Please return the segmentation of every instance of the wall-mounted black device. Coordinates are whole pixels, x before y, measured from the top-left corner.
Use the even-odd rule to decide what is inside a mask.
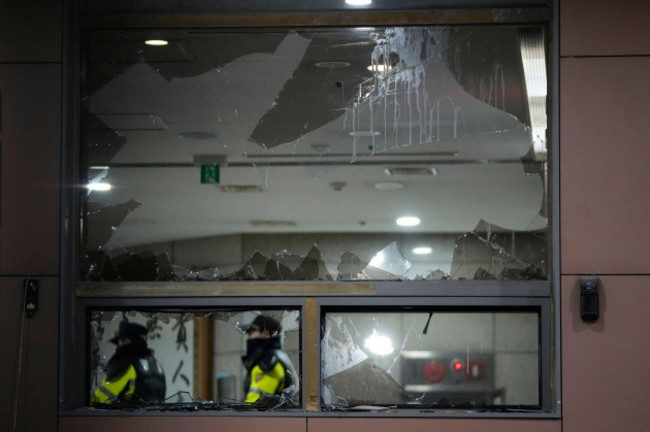
[[[583,321],[591,322],[596,321],[599,317],[599,306],[598,283],[598,277],[580,277],[580,313]]]
[[[24,281],[25,295],[25,308],[26,316],[29,318],[33,317],[38,310],[38,302],[39,280],[35,279],[27,279]]]

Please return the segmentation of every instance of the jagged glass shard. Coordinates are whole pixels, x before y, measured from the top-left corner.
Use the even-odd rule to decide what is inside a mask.
[[[378,252],[374,256],[368,264],[368,266],[361,271],[371,279],[399,279],[404,277],[411,267],[411,263],[403,257],[397,246],[395,241]]]
[[[284,250],[278,253],[273,254],[271,258],[281,266],[286,267],[290,273],[295,273],[300,265],[301,265],[304,258],[299,255],[290,252],[286,250]]]
[[[256,280],[263,279],[265,274],[269,258],[256,251],[255,251],[250,259],[237,271],[230,275],[223,277],[227,280]]]
[[[340,261],[337,267],[340,279],[345,280],[349,280],[366,279],[363,270],[368,267],[368,263],[363,261],[358,256],[346,250],[341,256]]]
[[[429,271],[422,275],[422,279],[429,280],[446,280],[450,278],[450,275],[438,269],[438,270]]]
[[[452,266],[452,279],[516,279],[521,280],[546,279],[547,245],[546,239],[543,233],[525,232],[509,230],[481,221],[473,232],[464,234],[457,239]]]
[[[295,272],[293,278],[295,280],[334,280],[329,273],[325,264],[322,259],[322,254],[315,244],[310,250],[307,255],[302,261],[299,267]]]
[[[88,203],[88,211],[86,215],[87,227],[87,237],[86,250],[91,251],[102,249],[111,238],[114,232],[126,218],[128,214],[140,206],[142,204],[132,199],[124,203],[105,206],[97,204]]]
[[[98,251],[87,254],[82,261],[82,267],[85,272],[86,279],[93,281],[168,281],[174,279],[174,270],[166,254],[155,255],[150,251],[144,251],[137,253],[129,252],[120,248],[119,253],[114,250],[108,252]]]

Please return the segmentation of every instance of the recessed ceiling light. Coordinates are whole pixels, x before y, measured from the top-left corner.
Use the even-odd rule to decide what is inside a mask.
[[[367,67],[368,70],[372,72],[383,72],[387,70],[387,68],[385,65],[381,64],[375,64]]]
[[[145,43],[146,45],[153,46],[164,46],[168,45],[168,41],[166,40],[152,39],[150,40],[146,40]]]
[[[432,249],[431,247],[422,246],[420,247],[416,247],[412,249],[412,252],[417,255],[424,255],[431,254],[433,250]]]
[[[368,5],[372,3],[372,0],[345,0],[346,4],[355,6],[359,6]]]
[[[86,188],[92,191],[107,191],[111,189],[112,187],[110,183],[97,182],[95,183],[90,183],[86,185]]]
[[[421,221],[418,217],[412,216],[404,216],[406,217],[401,217],[396,220],[396,224],[400,226],[406,227],[410,227],[419,225]]]
[[[385,168],[384,171],[387,175],[394,176],[399,176],[397,175],[406,176],[420,176],[424,175],[426,176],[437,175],[437,170],[434,168],[412,167],[391,167],[389,168]]]
[[[402,189],[404,186],[404,184],[399,182],[379,182],[374,185],[375,188],[379,190],[390,191]]]

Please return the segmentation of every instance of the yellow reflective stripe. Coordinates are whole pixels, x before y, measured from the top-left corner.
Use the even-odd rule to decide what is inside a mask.
[[[107,389],[103,386],[99,386],[98,392],[101,392],[101,396],[98,398],[100,402],[105,403],[108,401],[113,402],[117,400],[117,396],[112,393]],[[97,393],[96,391],[96,395],[97,397]]]
[[[104,376],[101,386],[95,391],[95,397],[93,401],[103,403],[111,403],[116,401],[121,393],[126,389],[125,395],[129,396],[133,394],[135,390],[136,373],[134,368],[131,364],[125,374],[112,381],[107,381],[106,376]]]
[[[265,372],[258,366],[256,366],[251,370],[250,381],[251,383],[246,397],[245,402],[255,402],[263,395],[272,395],[282,390],[282,385],[285,375],[285,369],[279,361],[271,371]]]

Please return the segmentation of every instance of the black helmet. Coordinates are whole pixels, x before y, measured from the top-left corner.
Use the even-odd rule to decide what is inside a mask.
[[[281,323],[277,320],[267,315],[258,315],[245,329],[245,333],[250,333],[254,331],[259,331],[261,332],[268,331],[269,334],[272,335],[279,331],[281,327]]]
[[[130,339],[132,343],[136,343],[143,340],[143,337],[147,335],[148,331],[147,328],[139,324],[122,321],[120,324],[119,329],[116,333],[114,337],[109,341],[113,343],[117,344],[120,339],[124,339],[126,338]]]

